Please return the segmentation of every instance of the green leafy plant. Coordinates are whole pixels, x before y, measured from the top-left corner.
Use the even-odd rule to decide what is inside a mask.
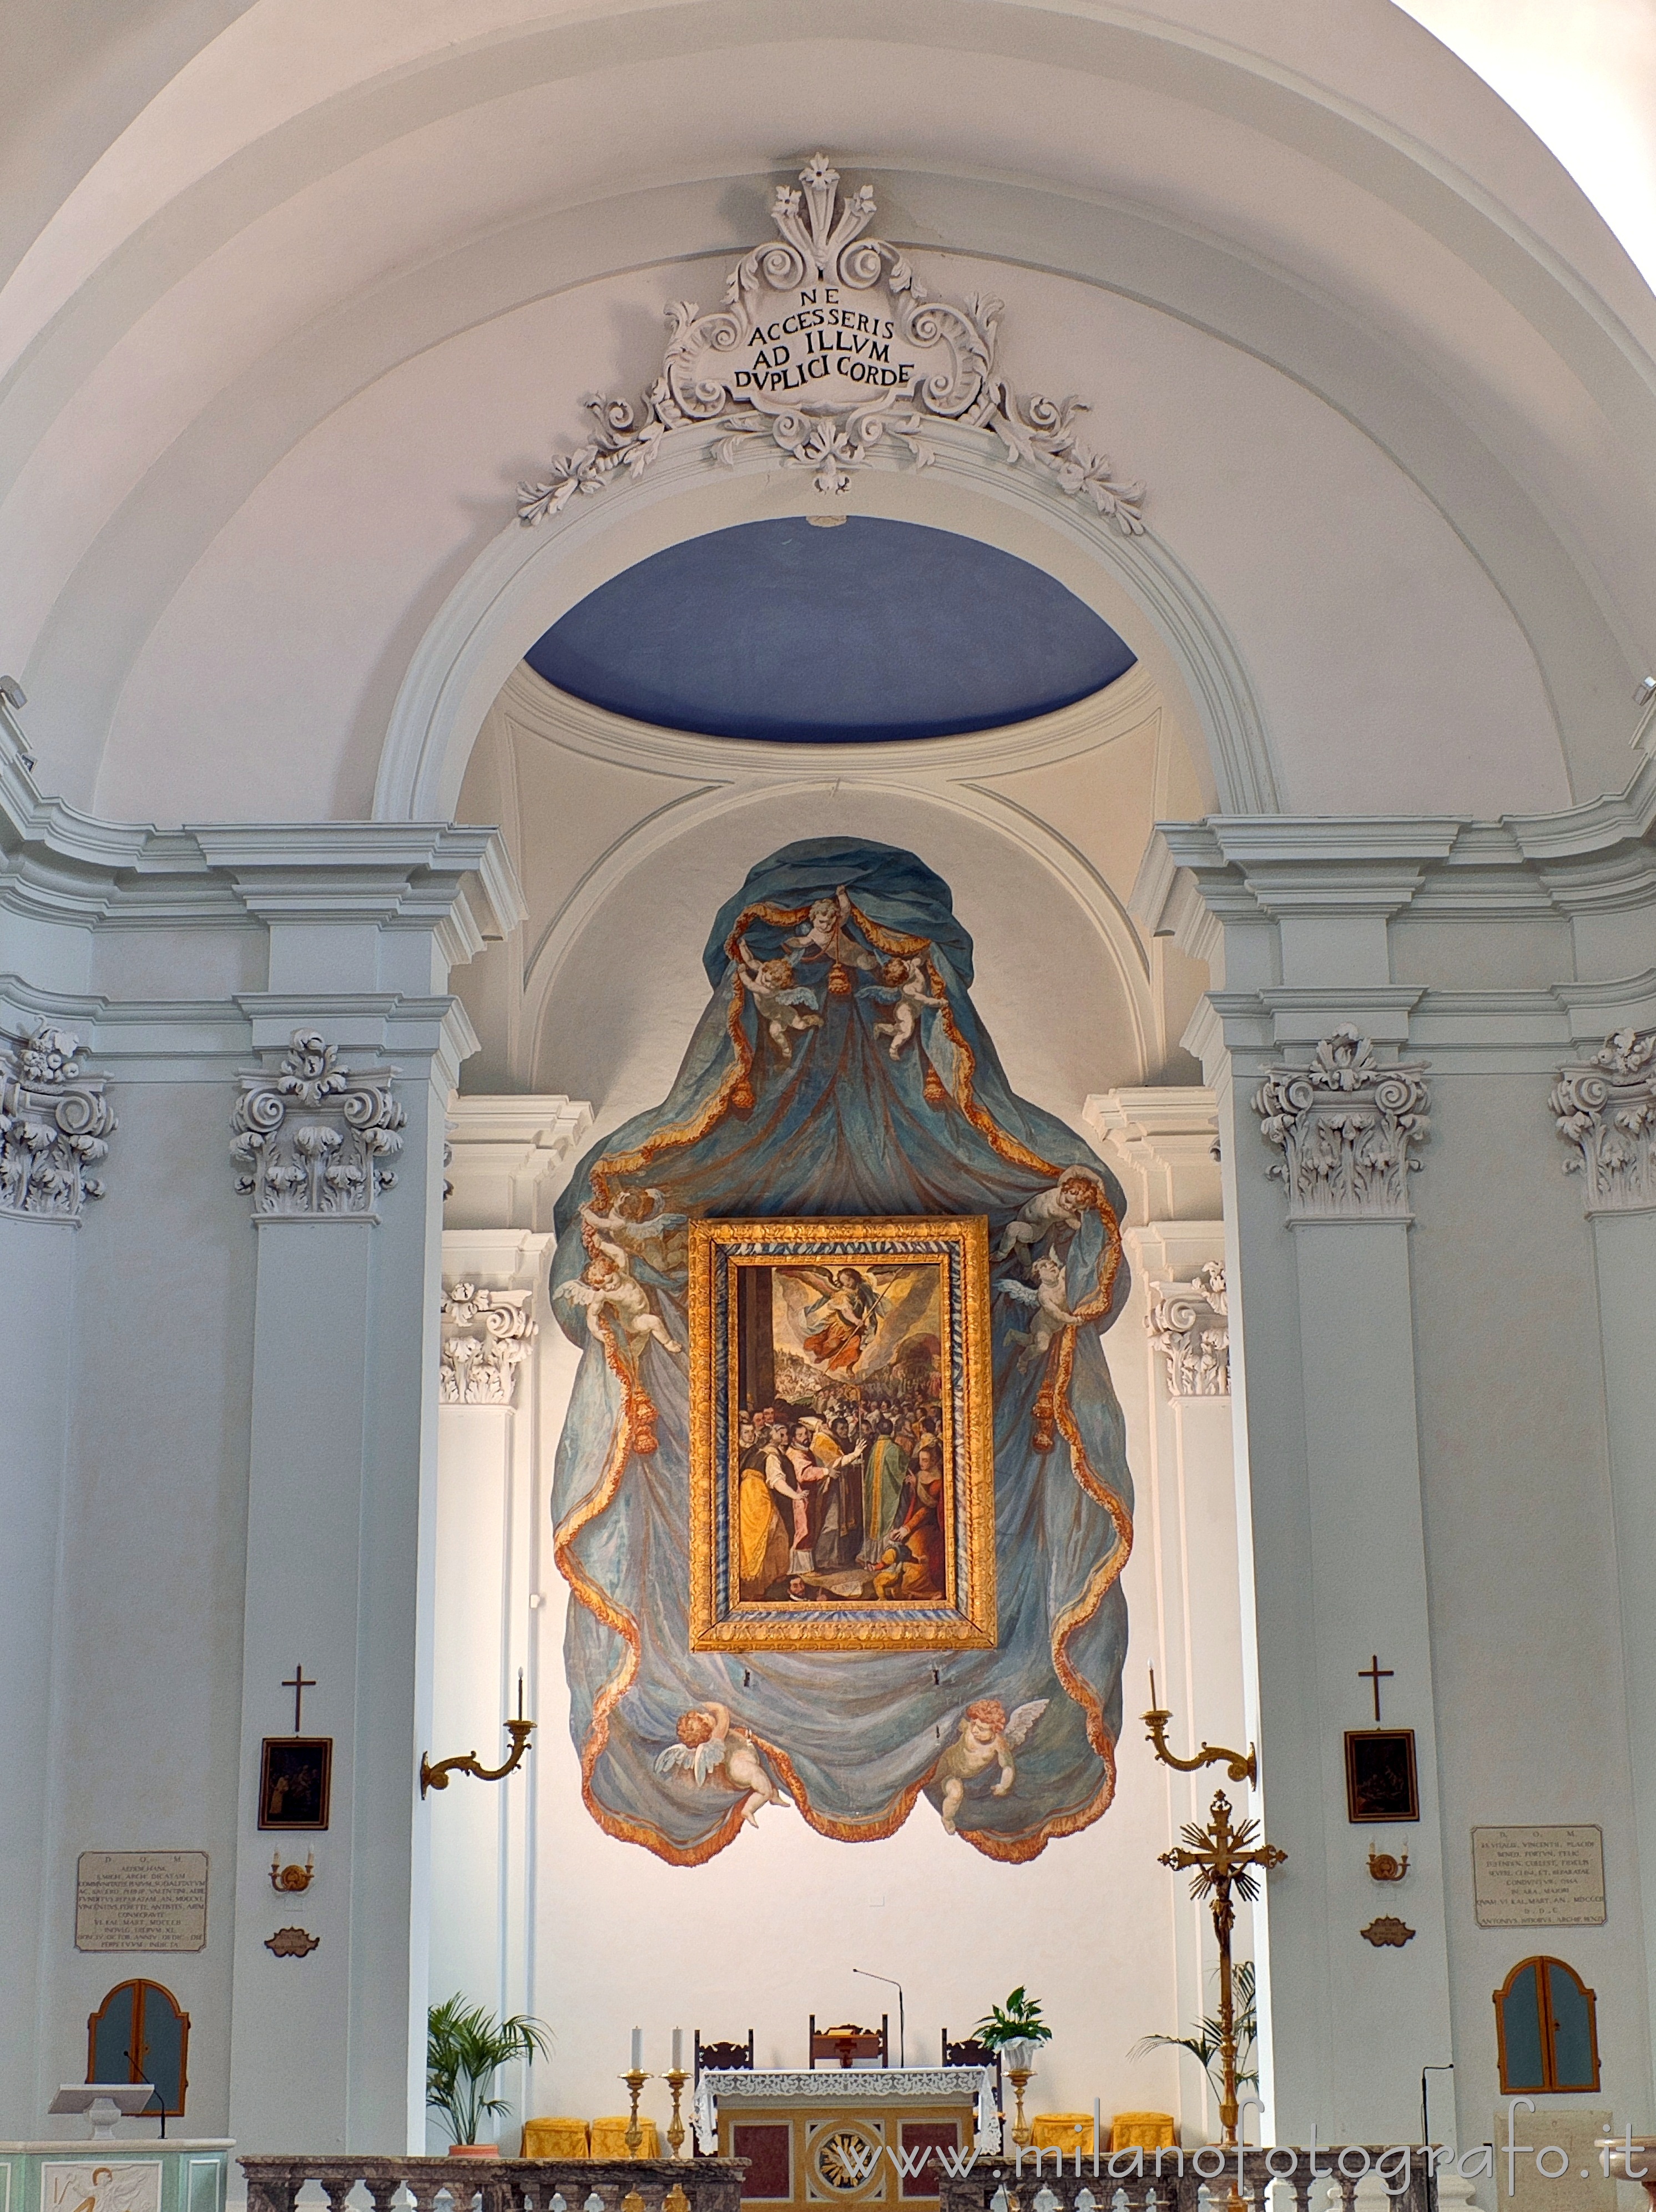
[[[428,2018],[427,2105],[447,2118],[454,2144],[474,2143],[483,2118],[499,2117],[508,2109],[505,2100],[488,2094],[500,2067],[548,2052],[551,2033],[539,2020],[523,2014],[499,2021],[483,2005],[469,2004],[459,1993],[429,2008]]]
[[[1245,1960],[1236,1963],[1233,1977],[1233,2026],[1237,2048],[1237,2079],[1239,2086],[1256,2087],[1258,2080],[1257,2057],[1257,2010],[1254,1962]],[[1217,2014],[1203,2018],[1191,2034],[1181,2038],[1163,2034],[1148,2034],[1134,2048],[1132,2055],[1136,2057],[1158,2045],[1183,2050],[1197,2058],[1217,2094],[1222,2094],[1221,2057],[1221,2024]]]
[[[998,2051],[1019,2042],[1038,2045],[1050,2039],[1052,2031],[1042,2021],[1040,2002],[1029,1997],[1021,1984],[1010,1992],[1003,2004],[995,2005],[973,2030],[975,2037],[990,2049]]]

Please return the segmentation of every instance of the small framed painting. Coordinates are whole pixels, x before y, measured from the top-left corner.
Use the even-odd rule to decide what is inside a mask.
[[[1414,1730],[1404,1729],[1347,1731],[1344,1738],[1349,1823],[1372,1824],[1418,1821],[1420,1817]]]
[[[695,1650],[994,1649],[997,1631],[995,1586],[992,1406],[986,1220],[971,1217],[691,1222],[689,1266],[691,1445],[691,1645]]]
[[[326,1830],[329,1825],[332,1738],[283,1737],[263,1741],[259,1801],[259,1828],[267,1830]]]

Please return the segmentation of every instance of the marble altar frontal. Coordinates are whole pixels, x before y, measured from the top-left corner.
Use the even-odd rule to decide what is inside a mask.
[[[982,2068],[705,2071],[698,2082],[694,2115],[698,2148],[749,2160],[743,2200],[801,2207],[837,2202],[865,2207],[936,2204],[944,2178],[968,2169],[977,2153],[999,2146],[993,2072]]]

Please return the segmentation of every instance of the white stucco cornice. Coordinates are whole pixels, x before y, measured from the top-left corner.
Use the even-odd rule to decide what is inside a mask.
[[[1234,920],[1295,914],[1352,917],[1389,914],[1491,920],[1547,911],[1566,915],[1592,908],[1656,905],[1656,761],[1646,756],[1624,792],[1556,812],[1482,822],[1441,817],[1209,817],[1200,822],[1157,824],[1129,903],[1131,912],[1153,935],[1178,936],[1196,926],[1196,908]]]
[[[1375,1040],[1432,1050],[1438,1066],[1476,1066],[1494,1058],[1539,1070],[1560,1052],[1656,1018],[1656,969],[1650,957],[1656,914],[1656,763],[1646,757],[1623,793],[1555,813],[1480,822],[1434,818],[1209,820],[1157,825],[1131,903],[1141,925],[1212,963],[1217,981],[1184,1038],[1212,1076],[1220,1052],[1261,1070],[1285,1045],[1307,1045],[1350,1023]],[[1445,927],[1465,932],[1446,951]]]
[[[430,933],[448,962],[465,961],[518,925],[527,913],[521,890],[499,834],[491,829],[415,823],[204,825],[165,832],[150,825],[106,823],[40,792],[16,716],[8,708],[0,720],[0,912],[80,926],[336,927],[345,924]]]

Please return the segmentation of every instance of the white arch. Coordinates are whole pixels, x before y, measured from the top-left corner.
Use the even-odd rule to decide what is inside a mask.
[[[941,424],[927,433],[937,456],[927,469],[886,459],[860,472],[837,503],[814,491],[808,471],[778,466],[775,453],[743,453],[728,467],[712,460],[715,433],[684,430],[669,438],[647,476],[575,501],[533,530],[514,523],[491,542],[453,591],[415,650],[390,720],[374,798],[374,819],[448,819],[455,810],[466,763],[486,713],[524,651],[563,613],[608,579],[667,546],[743,521],[823,510],[892,516],[953,529],[1025,558],[1051,573],[1126,637],[1190,738],[1208,803],[1226,812],[1270,812],[1279,808],[1279,785],[1262,714],[1235,645],[1197,583],[1152,532],[1129,540],[1096,512],[1025,465],[1009,466],[993,434]],[[985,757],[982,738],[897,746],[753,747],[754,767],[788,768],[813,780],[863,773],[871,756],[910,776],[923,764],[941,770]],[[992,757],[1004,765],[1021,757],[1025,733],[1044,732],[1051,717],[992,735]]]

